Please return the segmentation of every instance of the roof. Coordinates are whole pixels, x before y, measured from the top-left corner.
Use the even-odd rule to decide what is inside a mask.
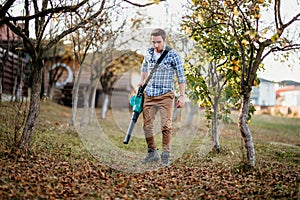
[[[266,80],[268,79],[259,78],[260,82],[264,82],[275,83],[274,81]]]
[[[278,89],[276,91],[276,95],[280,95],[280,93],[290,91],[300,91],[300,84],[299,86],[291,85],[290,86],[286,86]]]
[[[279,82],[278,81],[279,85],[284,86],[300,86],[300,82],[298,82],[290,80],[284,80]]]

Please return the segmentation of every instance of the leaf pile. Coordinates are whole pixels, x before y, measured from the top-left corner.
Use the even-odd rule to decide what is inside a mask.
[[[169,168],[161,168],[157,170],[139,174],[128,174],[97,164],[91,159],[69,159],[72,155],[62,155],[59,150],[57,154],[47,155],[42,153],[28,157],[21,157],[16,158],[2,157],[0,164],[1,181],[0,182],[0,199],[81,199],[85,198],[108,199],[212,199],[220,198],[229,199],[273,199],[271,198],[297,199],[298,195],[300,171],[299,170],[299,165],[292,165],[288,166],[278,162],[260,161],[257,167],[252,169],[244,165],[231,165],[225,162],[221,162],[211,159],[202,160],[196,156],[185,156],[176,161]]]

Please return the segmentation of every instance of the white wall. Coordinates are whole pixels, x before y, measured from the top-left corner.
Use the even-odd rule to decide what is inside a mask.
[[[271,82],[268,82],[262,81],[259,86],[259,102],[258,100],[259,105],[268,106],[274,106],[276,103],[276,95],[275,84]]]
[[[293,91],[288,91],[282,92],[281,91],[280,96],[284,97],[284,101],[283,99],[282,104],[284,106],[300,106],[300,92],[299,90],[295,90]]]

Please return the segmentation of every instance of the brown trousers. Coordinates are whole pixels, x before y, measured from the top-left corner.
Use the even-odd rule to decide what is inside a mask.
[[[174,101],[174,93],[172,92],[168,92],[168,93],[158,96],[152,97],[145,95],[144,101],[143,112],[143,129],[145,134],[145,138],[148,146],[148,148],[156,149],[155,141],[154,137],[153,128],[154,127],[153,123],[155,119],[155,115],[156,115],[159,109],[160,113],[161,120],[162,142],[162,150],[165,151],[170,152],[171,147],[172,125],[172,117]]]

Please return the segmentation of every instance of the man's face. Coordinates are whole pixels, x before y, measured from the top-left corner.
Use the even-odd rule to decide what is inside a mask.
[[[163,36],[151,36],[151,39],[152,45],[156,52],[160,53],[163,49],[164,45],[164,41],[162,37]]]

